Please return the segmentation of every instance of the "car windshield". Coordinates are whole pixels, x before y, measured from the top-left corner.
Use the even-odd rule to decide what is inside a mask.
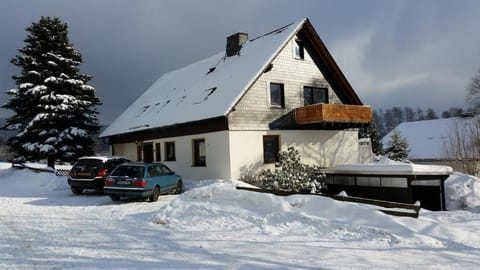
[[[118,166],[112,173],[111,175],[114,176],[124,176],[134,178],[140,178],[144,177],[144,167],[142,166]]]
[[[75,166],[79,166],[93,168],[102,168],[103,166],[104,165],[102,160],[98,159],[79,159],[75,165]]]

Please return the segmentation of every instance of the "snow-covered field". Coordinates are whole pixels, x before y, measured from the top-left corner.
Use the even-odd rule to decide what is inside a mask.
[[[0,269],[368,269],[478,269],[480,265],[480,214],[475,205],[478,201],[478,179],[456,174],[449,188],[449,198],[461,198],[462,202],[451,207],[472,206],[472,211],[431,212],[422,210],[418,219],[385,215],[367,206],[336,201],[316,196],[298,195],[285,197],[235,190],[239,182],[222,180],[189,181],[184,194],[161,196],[158,202],[152,203],[137,201],[112,202],[108,197],[93,193],[80,196],[72,195],[64,177],[58,177],[51,173],[34,173],[27,170],[17,170],[0,163]]]

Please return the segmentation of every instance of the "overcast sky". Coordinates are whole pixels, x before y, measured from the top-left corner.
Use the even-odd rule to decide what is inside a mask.
[[[95,76],[90,84],[95,87],[103,105],[99,107],[99,118],[103,124],[108,124],[163,74],[225,50],[226,36],[239,31],[248,32],[250,39],[307,16],[363,102],[375,109],[395,106],[432,107],[439,113],[451,106],[465,107],[466,86],[480,67],[480,1],[472,0],[445,1],[437,0],[388,1],[382,0],[319,1],[294,0],[288,1],[273,0],[269,1],[249,0],[234,1],[220,0],[160,1],[78,0],[1,0],[0,6],[0,103],[4,104],[9,97],[2,92],[16,86],[10,76],[20,73],[18,69],[9,62],[17,53],[17,49],[23,47],[26,34],[25,28],[42,16],[56,16],[68,23],[70,40],[81,53],[85,62],[81,67],[81,72]],[[0,109],[0,117],[8,115],[9,111]]]

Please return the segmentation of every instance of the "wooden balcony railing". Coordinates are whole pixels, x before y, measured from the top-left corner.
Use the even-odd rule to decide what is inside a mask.
[[[322,122],[347,123],[351,123],[366,124],[370,123],[372,118],[372,111],[370,106],[347,105],[341,104],[316,104],[295,109],[295,122],[298,124],[310,124]]]

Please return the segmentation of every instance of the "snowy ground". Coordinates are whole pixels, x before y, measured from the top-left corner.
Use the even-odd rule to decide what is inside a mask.
[[[235,190],[237,182],[220,180],[189,182],[185,194],[161,196],[158,202],[152,203],[139,201],[113,202],[106,196],[92,193],[80,196],[72,195],[64,177],[58,177],[51,173],[34,173],[27,170],[15,170],[0,162],[0,269],[232,269],[406,269],[478,269],[480,262],[480,214],[475,212],[477,208],[467,211],[431,212],[422,210],[419,219],[387,216],[369,207],[335,201],[322,197],[299,195],[285,197]],[[448,196],[462,197],[467,205],[478,198],[478,194],[463,194],[479,183],[461,181],[462,175],[456,175]]]

